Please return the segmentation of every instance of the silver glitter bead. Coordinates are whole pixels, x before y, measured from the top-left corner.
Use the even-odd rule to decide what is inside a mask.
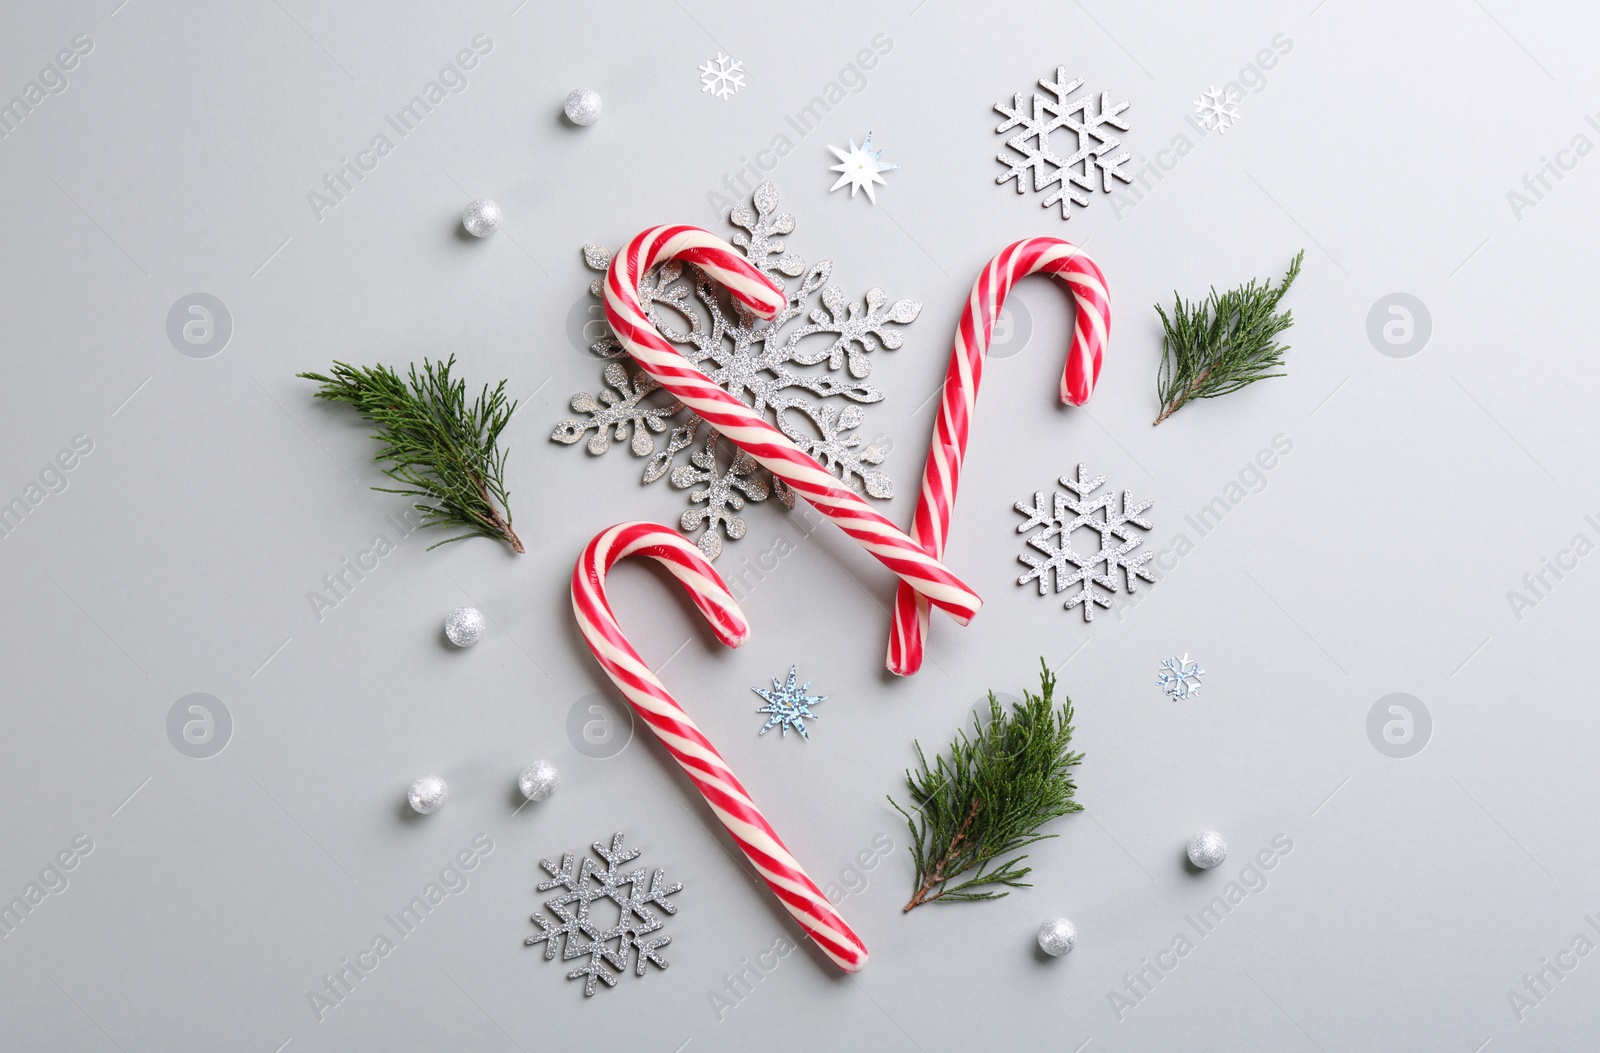
[[[1073,949],[1077,941],[1077,933],[1074,924],[1066,917],[1056,917],[1048,920],[1042,924],[1037,934],[1037,940],[1040,948],[1047,954],[1057,957],[1063,956]]]
[[[492,200],[480,199],[469,204],[463,213],[462,225],[471,234],[480,238],[487,237],[498,229],[502,221],[503,216],[500,206]]]
[[[474,645],[480,640],[486,626],[486,620],[482,612],[472,607],[461,607],[452,611],[445,622],[445,633],[450,642],[459,647],[466,648]]]
[[[529,766],[521,772],[518,781],[519,790],[527,800],[533,802],[542,802],[552,795],[560,785],[560,775],[558,769],[548,761],[540,760]]]
[[[1212,869],[1222,864],[1226,860],[1227,848],[1225,840],[1218,832],[1207,830],[1197,834],[1188,842],[1187,855],[1193,865],[1201,869]]]
[[[448,786],[440,776],[430,775],[418,779],[412,784],[408,792],[408,800],[411,808],[416,812],[423,815],[433,814],[443,807],[448,798]]]
[[[600,118],[602,103],[600,95],[592,89],[583,88],[572,91],[565,100],[564,111],[568,119],[575,125],[588,126]]]

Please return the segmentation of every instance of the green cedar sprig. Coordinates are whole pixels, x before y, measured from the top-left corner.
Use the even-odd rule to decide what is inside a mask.
[[[451,525],[467,531],[431,545],[430,549],[476,535],[504,541],[518,554],[525,550],[514,531],[503,477],[507,454],[497,448],[498,438],[517,406],[505,397],[505,380],[491,391],[486,384],[474,403],[466,402],[464,381],[451,378],[454,355],[441,364],[425,359],[420,375],[414,363],[405,381],[387,366],[357,367],[335,361],[331,376],[306,372],[297,376],[322,384],[315,396],[352,406],[378,429],[373,438],[384,444],[373,460],[390,462],[383,472],[404,488],[372,487],[378,491],[422,498],[414,507],[423,514],[423,526]]]
[[[1081,810],[1071,769],[1083,761],[1083,754],[1070,751],[1073,711],[1069,698],[1057,710],[1052,706],[1056,679],[1041,658],[1041,693],[1024,692],[1024,701],[1007,714],[991,690],[988,723],[975,714],[972,738],[959,730],[947,756],[939,755],[931,769],[918,742],[916,746],[921,770],[905,774],[916,819],[891,798],[890,803],[907,820],[915,869],[915,889],[905,912],[927,902],[1000,898],[1009,893],[983,886],[1032,887],[1023,880],[1032,870],[1020,865],[1026,854],[994,865],[996,858],[1053,835],[1037,832],[1045,822]],[[955,880],[975,868],[977,872],[963,881]]]
[[[1157,425],[1193,398],[1211,398],[1230,393],[1258,380],[1286,375],[1272,370],[1282,367],[1282,356],[1289,346],[1277,343],[1276,336],[1293,325],[1292,312],[1276,313],[1279,303],[1299,273],[1304,254],[1303,249],[1294,258],[1283,281],[1274,288],[1270,280],[1261,285],[1255,280],[1221,295],[1213,287],[1208,298],[1200,303],[1188,303],[1176,294],[1172,317],[1156,304],[1166,334],[1157,390],[1162,410],[1153,423]]]

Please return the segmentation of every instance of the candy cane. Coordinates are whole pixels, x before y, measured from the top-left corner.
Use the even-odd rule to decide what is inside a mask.
[[[654,227],[639,234],[612,261],[606,279],[605,303],[608,322],[624,347],[648,374],[693,412],[813,504],[921,596],[965,624],[979,609],[982,601],[920,544],[870,507],[812,457],[752,409],[719,387],[659,335],[640,303],[639,284],[648,269],[666,260],[683,259],[729,289],[735,299],[760,317],[770,318],[786,304],[786,294],[724,241],[699,228],[679,225]]]
[[[1060,388],[1060,398],[1064,404],[1082,405],[1089,399],[1100,370],[1103,350],[1109,335],[1110,309],[1107,288],[1100,268],[1072,244],[1055,238],[1039,237],[1013,243],[992,259],[975,282],[956,335],[911,533],[935,559],[943,559],[976,397],[995,322],[1015,280],[1040,271],[1060,277],[1070,289],[1076,302],[1076,323]],[[897,592],[886,665],[895,675],[913,675],[922,665],[928,622],[928,604],[921,596],[902,585]]]
[[[820,948],[847,973],[861,970],[869,957],[864,945],[789,852],[719,753],[663,686],[623,635],[606,598],[605,577],[613,564],[631,555],[647,556],[661,563],[683,585],[722,643],[736,648],[747,640],[750,626],[718,573],[693,545],[668,527],[644,522],[627,522],[605,529],[588,544],[575,566],[572,581],[572,604],[581,633],[603,669],[701,792],[707,803],[774,893]]]

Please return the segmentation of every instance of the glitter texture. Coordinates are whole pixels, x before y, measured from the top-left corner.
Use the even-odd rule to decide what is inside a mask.
[[[566,97],[564,108],[565,115],[574,125],[587,126],[598,120],[601,114],[602,103],[600,95],[591,89],[576,89]]]
[[[1015,178],[1018,194],[1026,193],[1025,180],[1030,172],[1035,192],[1057,187],[1042,203],[1044,208],[1059,203],[1063,219],[1070,219],[1070,205],[1087,206],[1096,187],[1095,172],[1100,173],[1099,190],[1108,191],[1111,177],[1130,184],[1133,180],[1120,169],[1129,158],[1127,151],[1108,157],[1120,148],[1120,140],[1106,129],[1129,130],[1120,115],[1130,103],[1111,104],[1109,92],[1085,93],[1070,101],[1069,97],[1084,84],[1082,77],[1068,81],[1065,67],[1057,66],[1054,81],[1041,79],[1038,84],[1055,96],[1052,101],[1034,92],[1030,109],[1022,93],[1016,93],[1011,107],[999,102],[994,108],[1008,119],[995,129],[1001,134],[1020,127],[1004,144],[1013,154],[1001,153],[997,158],[1008,169],[995,180],[1001,185]],[[1064,129],[1072,152],[1063,158],[1052,150],[1051,133]]]
[[[623,849],[624,833],[615,833],[608,849],[604,841],[594,842],[591,849],[607,864],[603,870],[587,857],[575,876],[573,853],[564,854],[559,866],[545,858],[539,864],[551,877],[536,887],[542,892],[560,888],[565,892],[544,904],[560,924],[537,913],[530,918],[543,931],[525,939],[527,947],[544,941],[546,960],[555,960],[558,944],[563,962],[588,957],[588,961],[567,973],[569,979],[584,979],[584,996],[593,996],[597,981],[614,988],[620,974],[627,974],[631,956],[637,977],[645,976],[647,963],[665,969],[669,964],[656,952],[670,943],[670,936],[645,937],[663,928],[663,921],[649,908],[652,903],[667,914],[676,914],[676,907],[665,898],[682,890],[679,883],[666,884],[664,869],[655,868],[645,888],[646,867],[624,872],[620,867],[640,855],[639,849]],[[616,924],[607,927],[595,913],[593,907],[602,900],[609,900],[616,909]]]
[[[408,792],[408,801],[411,808],[419,814],[426,815],[433,814],[442,808],[448,799],[448,787],[444,779],[436,775],[429,775],[418,779],[412,784]]]
[[[725,100],[729,99],[746,85],[742,62],[733,60],[719,51],[714,60],[708,60],[699,67],[702,84],[702,91]]]
[[[1191,863],[1198,868],[1210,870],[1220,865],[1226,860],[1227,848],[1225,840],[1218,832],[1208,830],[1196,834],[1188,843],[1187,854]]]
[[[831,188],[831,192],[849,184],[851,189],[851,198],[855,196],[857,189],[864,189],[870,201],[875,204],[874,185],[888,185],[881,177],[880,173],[898,168],[896,164],[882,161],[883,149],[873,150],[873,132],[868,130],[859,149],[853,140],[848,140],[848,151],[831,146],[827,147],[842,163],[830,167],[831,171],[843,173]]]
[[[480,640],[486,625],[486,620],[482,612],[472,607],[460,607],[451,612],[445,623],[445,633],[450,642],[459,647],[464,648],[473,646]]]
[[[791,726],[798,731],[802,738],[809,739],[804,719],[816,719],[810,707],[825,700],[827,696],[811,696],[806,693],[809,689],[810,682],[797,686],[797,666],[791,666],[785,682],[781,684],[777,678],[773,678],[773,689],[751,688],[756,693],[767,701],[767,705],[759,708],[757,712],[770,714],[769,718],[758,734],[764,734],[773,727],[780,727],[780,735],[785,735]]]
[[[529,802],[542,802],[554,793],[560,784],[560,774],[556,767],[547,761],[541,760],[529,765],[520,775],[518,781],[519,790]]]
[[[1043,923],[1037,932],[1037,942],[1042,951],[1054,957],[1059,957],[1068,953],[1075,947],[1077,940],[1076,928],[1070,920],[1064,917],[1056,917]]]
[[[488,237],[500,227],[503,217],[500,206],[492,200],[480,199],[469,204],[462,214],[462,225],[471,234],[480,238]]]

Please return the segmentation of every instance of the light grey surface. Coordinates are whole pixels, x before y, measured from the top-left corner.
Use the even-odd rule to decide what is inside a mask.
[[[795,1049],[1571,1050],[1592,1047],[1600,957],[1582,956],[1520,1020],[1507,995],[1593,928],[1596,722],[1588,663],[1600,597],[1589,556],[1516,611],[1507,594],[1596,525],[1590,255],[1596,226],[1594,13],[1578,4],[1024,5],[732,5],[176,3],[9,5],[0,39],[0,99],[17,92],[78,33],[94,42],[68,80],[0,143],[6,381],[0,388],[0,498],[11,499],[77,434],[94,448],[1,545],[5,666],[0,898],[10,900],[80,834],[94,847],[0,946],[0,1032],[8,1049],[90,1050]],[[828,526],[809,535],[769,504],[720,563],[730,573],[787,534],[798,548],[748,594],[751,643],[721,650],[659,579],[633,566],[615,573],[617,610],[815,878],[860,888],[841,903],[874,957],[849,979],[803,948],[720,1015],[708,996],[794,926],[738,864],[690,785],[643,739],[603,761],[581,754],[567,730],[607,688],[571,627],[565,580],[585,539],[621,518],[675,519],[682,494],[638,485],[639,461],[547,442],[571,392],[596,389],[600,367],[568,338],[590,281],[576,250],[674,220],[718,226],[706,195],[782,133],[793,145],[772,174],[799,226],[790,244],[856,297],[873,285],[927,304],[902,350],[875,355],[899,521],[907,523],[952,329],[976,270],[1011,239],[1049,233],[1084,243],[1109,275],[1116,323],[1099,390],[1084,410],[1054,404],[1070,311],[1047,281],[1024,283],[1033,337],[987,375],[949,561],[988,601],[969,629],[936,619],[927,670],[901,683],[880,670],[893,579]],[[1038,886],[990,904],[899,911],[911,883],[904,828],[887,806],[915,738],[941,745],[987,688],[1017,693],[1042,653],[1077,703],[1083,812],[1031,853]],[[511,490],[527,557],[480,540],[425,554],[426,535],[398,537],[363,427],[291,376],[335,359],[398,363],[453,351],[474,383],[506,376],[523,405],[509,430]],[[585,998],[539,951],[525,948],[539,860],[618,831],[683,885],[666,971]],[[1152,547],[1194,543],[1140,603],[1090,625],[1016,584],[1013,504],[1081,461],[1154,502]],[[994,104],[1060,65],[1129,101],[1131,167],[1168,166],[1131,207],[1101,196],[1068,223],[995,183]],[[1278,273],[1305,246],[1287,377],[1190,408],[1153,430],[1158,299]],[[305,196],[479,33],[494,47],[442,105],[319,223]],[[494,845],[436,912],[320,1023],[307,996],[481,833]],[[827,696],[810,742],[757,737],[755,686],[795,663]],[[1184,120],[1202,89],[1236,79],[1279,34],[1292,45],[1245,95],[1234,131],[1200,138]],[[169,308],[196,291],[220,298],[234,322],[226,350],[203,360],[178,354],[166,333]],[[877,205],[829,192],[833,146],[871,130],[894,163]],[[168,740],[168,710],[197,691],[227,706],[232,739],[211,759],[186,757]],[[1432,741],[1407,760],[1381,753],[1367,732],[1373,704],[1398,691],[1426,704]],[[1394,292],[1420,299],[1433,326],[1421,353],[1396,359],[1368,339],[1369,311]],[[1209,936],[1185,924],[1279,834],[1294,846]],[[881,33],[893,48],[808,136],[786,122]],[[381,533],[398,547],[320,622],[305,597]],[[1188,522],[1280,434],[1293,449],[1202,538]],[[1108,996],[1184,932],[1196,946],[1137,1006],[1119,1013]],[[1197,698],[1173,704],[1154,685],[1159,659],[1188,651],[1209,671]],[[721,50],[746,63],[749,87],[727,102],[700,94],[696,67]],[[514,815],[516,773],[542,755],[564,774],[556,797]],[[442,618],[468,602],[494,617],[484,642],[462,653],[441,642]],[[450,780],[450,804],[424,821],[402,817],[405,787],[430,771]],[[461,208],[477,196],[504,206],[505,228],[482,243],[456,232]],[[1232,858],[1203,875],[1184,867],[1184,843],[1205,827],[1224,833]],[[1045,961],[1032,946],[1039,922],[1060,913],[1079,927],[1072,955]],[[586,84],[604,96],[604,117],[582,130],[560,120],[566,92]],[[1548,190],[1530,178],[1546,162],[1572,165]]]

